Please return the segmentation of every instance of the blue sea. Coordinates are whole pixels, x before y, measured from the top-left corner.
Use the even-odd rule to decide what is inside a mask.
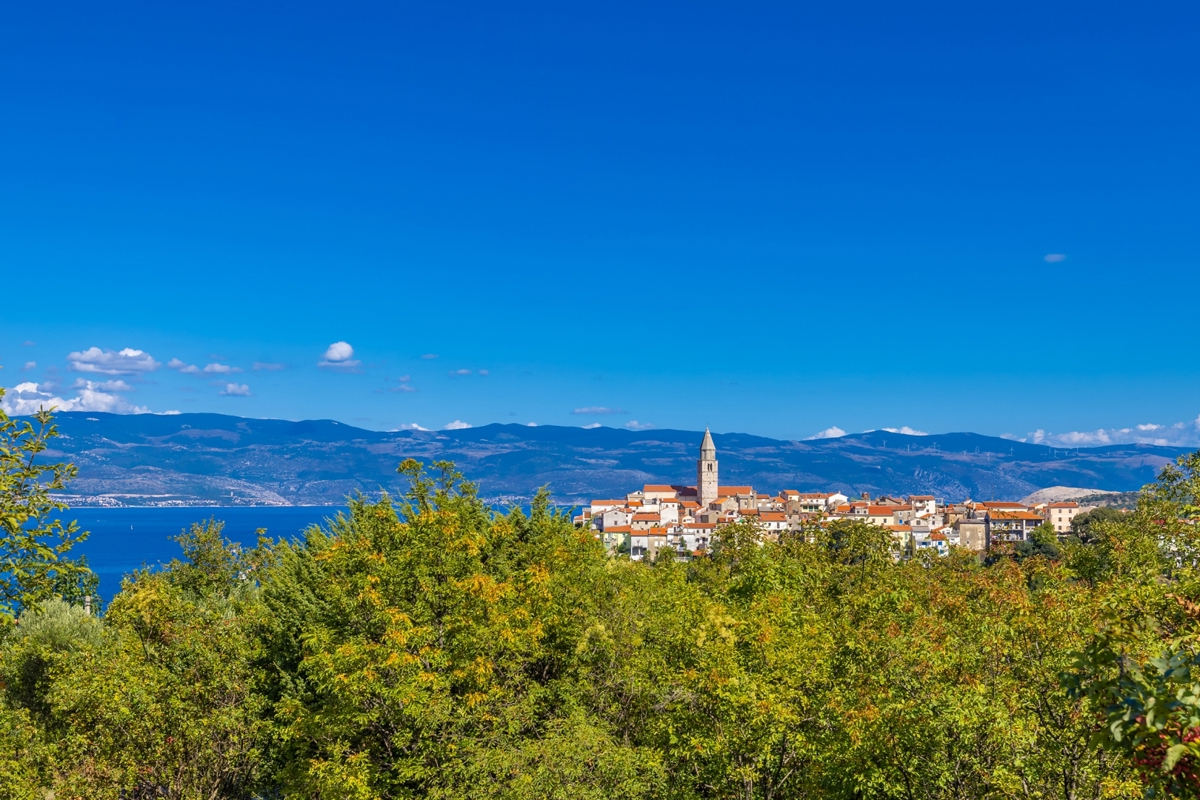
[[[100,596],[107,602],[119,591],[122,577],[143,566],[158,566],[181,556],[181,549],[173,539],[192,524],[214,518],[225,523],[224,536],[251,547],[257,542],[256,529],[265,528],[268,535],[276,539],[298,537],[304,529],[313,524],[321,524],[346,508],[331,506],[241,507],[112,508],[106,509],[72,508],[63,517],[77,521],[81,529],[89,531],[90,537],[72,553],[86,555],[91,567],[100,577]]]

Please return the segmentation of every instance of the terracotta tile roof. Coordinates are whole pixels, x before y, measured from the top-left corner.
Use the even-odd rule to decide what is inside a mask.
[[[675,487],[671,485],[662,485],[646,484],[643,489],[644,492],[675,492]]]
[[[736,495],[750,495],[754,494],[752,486],[722,486],[718,488],[718,497],[728,497]]]
[[[781,522],[786,522],[786,515],[782,512],[760,512],[759,515],[760,519],[764,521]]]
[[[631,533],[631,526],[612,526],[607,528],[604,532],[607,533]]]
[[[638,513],[633,515],[633,521],[660,521],[661,515],[657,513],[651,513],[647,512],[645,513]]]
[[[1070,501],[1066,502],[1058,502],[1049,504],[1048,508],[1079,508],[1078,503]]]
[[[908,497],[911,502],[915,500],[926,501],[933,500],[936,498],[931,495],[916,495]]]
[[[1043,517],[1033,512],[1021,510],[1017,511],[1011,511],[989,510],[989,515],[992,519],[999,520],[1028,520],[1045,521]]]
[[[868,507],[868,516],[875,516],[894,515],[895,509],[894,507],[886,506],[875,506],[873,505]]]

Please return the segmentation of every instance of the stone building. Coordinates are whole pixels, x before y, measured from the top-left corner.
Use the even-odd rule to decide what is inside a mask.
[[[708,428],[706,427],[700,453],[700,458],[697,462],[697,500],[700,506],[704,507],[717,500],[719,494],[718,471],[718,463],[716,457],[715,445]]]

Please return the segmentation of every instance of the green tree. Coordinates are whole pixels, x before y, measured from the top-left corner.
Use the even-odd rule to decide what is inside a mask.
[[[633,749],[599,718],[590,716],[574,702],[576,652],[605,593],[606,555],[590,532],[576,530],[566,518],[552,513],[545,493],[536,498],[530,513],[493,514],[449,463],[436,463],[431,477],[417,461],[408,460],[399,469],[412,483],[402,502],[352,500],[349,512],[324,529],[310,529],[303,544],[283,547],[263,586],[269,624],[264,633],[274,683],[267,691],[274,705],[276,774],[283,791],[310,798],[443,797],[644,796],[661,776],[652,754]]]
[[[67,506],[53,497],[52,492],[63,490],[76,473],[76,467],[65,463],[45,464],[37,462],[37,456],[47,449],[49,441],[58,435],[49,410],[40,409],[31,421],[11,419],[0,409],[0,615],[11,621],[27,606],[57,596],[77,603],[86,595],[94,595],[99,580],[88,567],[85,558],[71,559],[69,554],[73,547],[87,538],[87,533],[79,530],[75,521],[65,524],[55,516]]]
[[[1093,526],[1098,524],[1118,522],[1125,518],[1125,513],[1117,509],[1108,507],[1099,507],[1077,515],[1071,520],[1072,535],[1085,543],[1090,543],[1095,540],[1096,536],[1093,532]]]
[[[180,537],[188,557],[157,573],[141,572],[126,580],[105,614],[103,646],[68,650],[51,662],[45,730],[51,734],[56,760],[54,789],[56,798],[253,798],[264,786],[264,749],[269,741],[268,705],[260,687],[261,641],[257,634],[264,624],[255,573],[271,556],[264,546],[248,552],[221,537],[219,524],[194,525]]]
[[[1014,549],[1013,553],[1018,562],[1037,556],[1056,561],[1060,556],[1059,541],[1056,531],[1051,523],[1047,522],[1034,529],[1027,540],[1019,543]]]
[[[1104,600],[1088,641],[1076,653],[1073,668],[1063,673],[1063,684],[1072,695],[1090,702],[1100,720],[1095,738],[1138,770],[1150,797],[1200,798],[1200,641],[1200,577],[1197,573],[1197,503],[1200,496],[1200,453],[1193,453],[1164,468],[1157,482],[1143,489],[1136,511],[1117,520],[1091,523],[1098,535],[1096,544],[1074,553],[1074,569],[1103,590]]]

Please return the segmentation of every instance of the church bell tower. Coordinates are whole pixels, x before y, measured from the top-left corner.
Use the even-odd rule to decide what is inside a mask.
[[[718,465],[715,448],[710,432],[706,426],[706,428],[700,451],[700,457],[697,463],[697,500],[700,506],[704,507],[718,498]]]

